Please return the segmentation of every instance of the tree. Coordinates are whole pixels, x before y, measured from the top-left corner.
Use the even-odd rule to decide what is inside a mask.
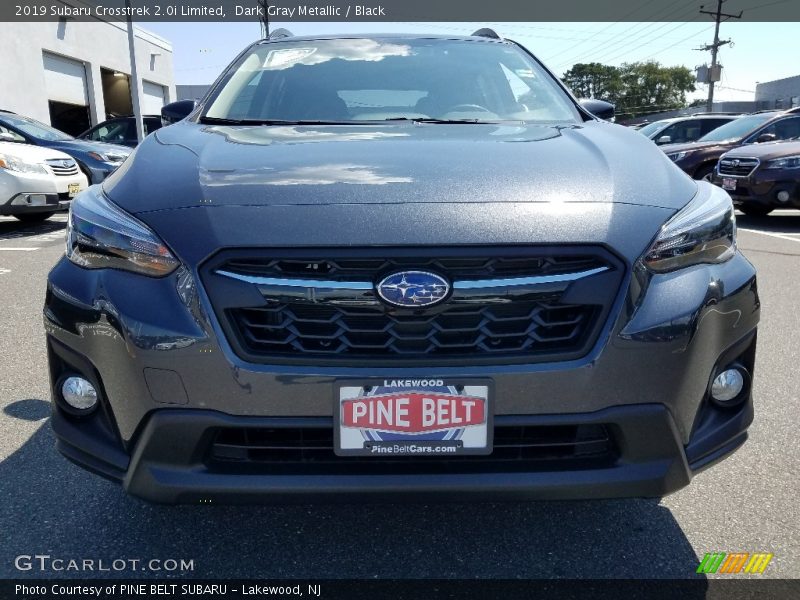
[[[621,82],[619,68],[598,63],[578,63],[563,75],[563,81],[578,97],[587,98],[607,99],[616,97],[621,90]]]
[[[597,63],[578,63],[564,74],[563,81],[578,97],[596,98],[613,102],[616,106],[617,117],[622,120],[648,114],[682,108],[686,106],[686,93],[695,91],[694,74],[690,69],[682,66],[665,67],[654,61],[626,63],[619,67],[604,65]]]

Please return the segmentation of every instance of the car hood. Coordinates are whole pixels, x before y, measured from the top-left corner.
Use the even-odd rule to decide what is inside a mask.
[[[417,124],[313,126],[213,126],[184,121],[149,135],[130,158],[104,182],[105,194],[132,214],[192,207],[383,204],[472,204],[505,202],[524,203],[616,203],[679,209],[696,194],[696,184],[682,172],[647,138],[624,127],[598,121],[565,128],[539,126],[472,124]]]
[[[75,139],[75,140],[60,141],[48,142],[48,147],[58,149],[68,153],[73,152],[79,152],[83,153],[94,152],[104,154],[111,153],[115,155],[122,155],[126,157],[131,153],[131,148],[124,146],[102,142]]]
[[[703,150],[722,149],[728,148],[734,145],[736,142],[689,142],[687,143],[683,143],[667,144],[659,146],[661,151],[666,154],[670,154],[680,152]]]
[[[790,156],[800,155],[800,141],[793,141],[791,142],[783,141],[781,142],[776,142],[756,144],[751,144],[733,149],[725,154],[725,158],[734,158],[753,157],[762,160],[767,160],[780,158]]]
[[[40,163],[50,159],[71,159],[72,157],[64,153],[54,149],[21,143],[11,142],[0,142],[0,154],[4,154],[18,158],[26,162],[33,163]]]

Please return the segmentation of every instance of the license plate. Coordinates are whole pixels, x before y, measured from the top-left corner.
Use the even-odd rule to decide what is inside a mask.
[[[71,198],[75,197],[81,190],[81,188],[80,184],[76,183],[70,183],[72,184],[68,184],[68,196]]]
[[[492,450],[492,408],[490,400],[491,382],[486,380],[413,379],[385,379],[338,382],[335,388],[334,417],[334,449],[336,454],[343,456],[356,455],[380,458],[403,456],[424,457],[443,457],[471,454],[489,454]]]
[[[723,178],[722,183],[722,188],[726,190],[735,190],[737,186],[737,181],[733,178]]]

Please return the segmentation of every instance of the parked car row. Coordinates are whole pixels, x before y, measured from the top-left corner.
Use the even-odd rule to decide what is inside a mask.
[[[695,179],[704,180],[717,184],[729,192],[737,208],[748,215],[763,216],[780,207],[800,207],[800,106],[787,110],[775,110],[739,115],[697,115],[659,121],[640,127],[638,131],[651,139],[685,172]],[[697,135],[706,129],[706,134]]]
[[[96,125],[76,138],[34,119],[0,109],[0,215],[12,215],[23,221],[40,221],[69,206],[71,198],[90,185],[100,183],[126,159],[137,142],[134,117],[117,117]],[[144,119],[145,133],[150,133],[161,127],[161,116],[146,115]]]

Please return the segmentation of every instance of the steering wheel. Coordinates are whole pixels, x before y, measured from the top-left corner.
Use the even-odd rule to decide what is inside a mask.
[[[450,107],[445,111],[446,113],[455,112],[471,112],[475,111],[495,114],[485,107],[475,104],[459,104],[454,106]]]

